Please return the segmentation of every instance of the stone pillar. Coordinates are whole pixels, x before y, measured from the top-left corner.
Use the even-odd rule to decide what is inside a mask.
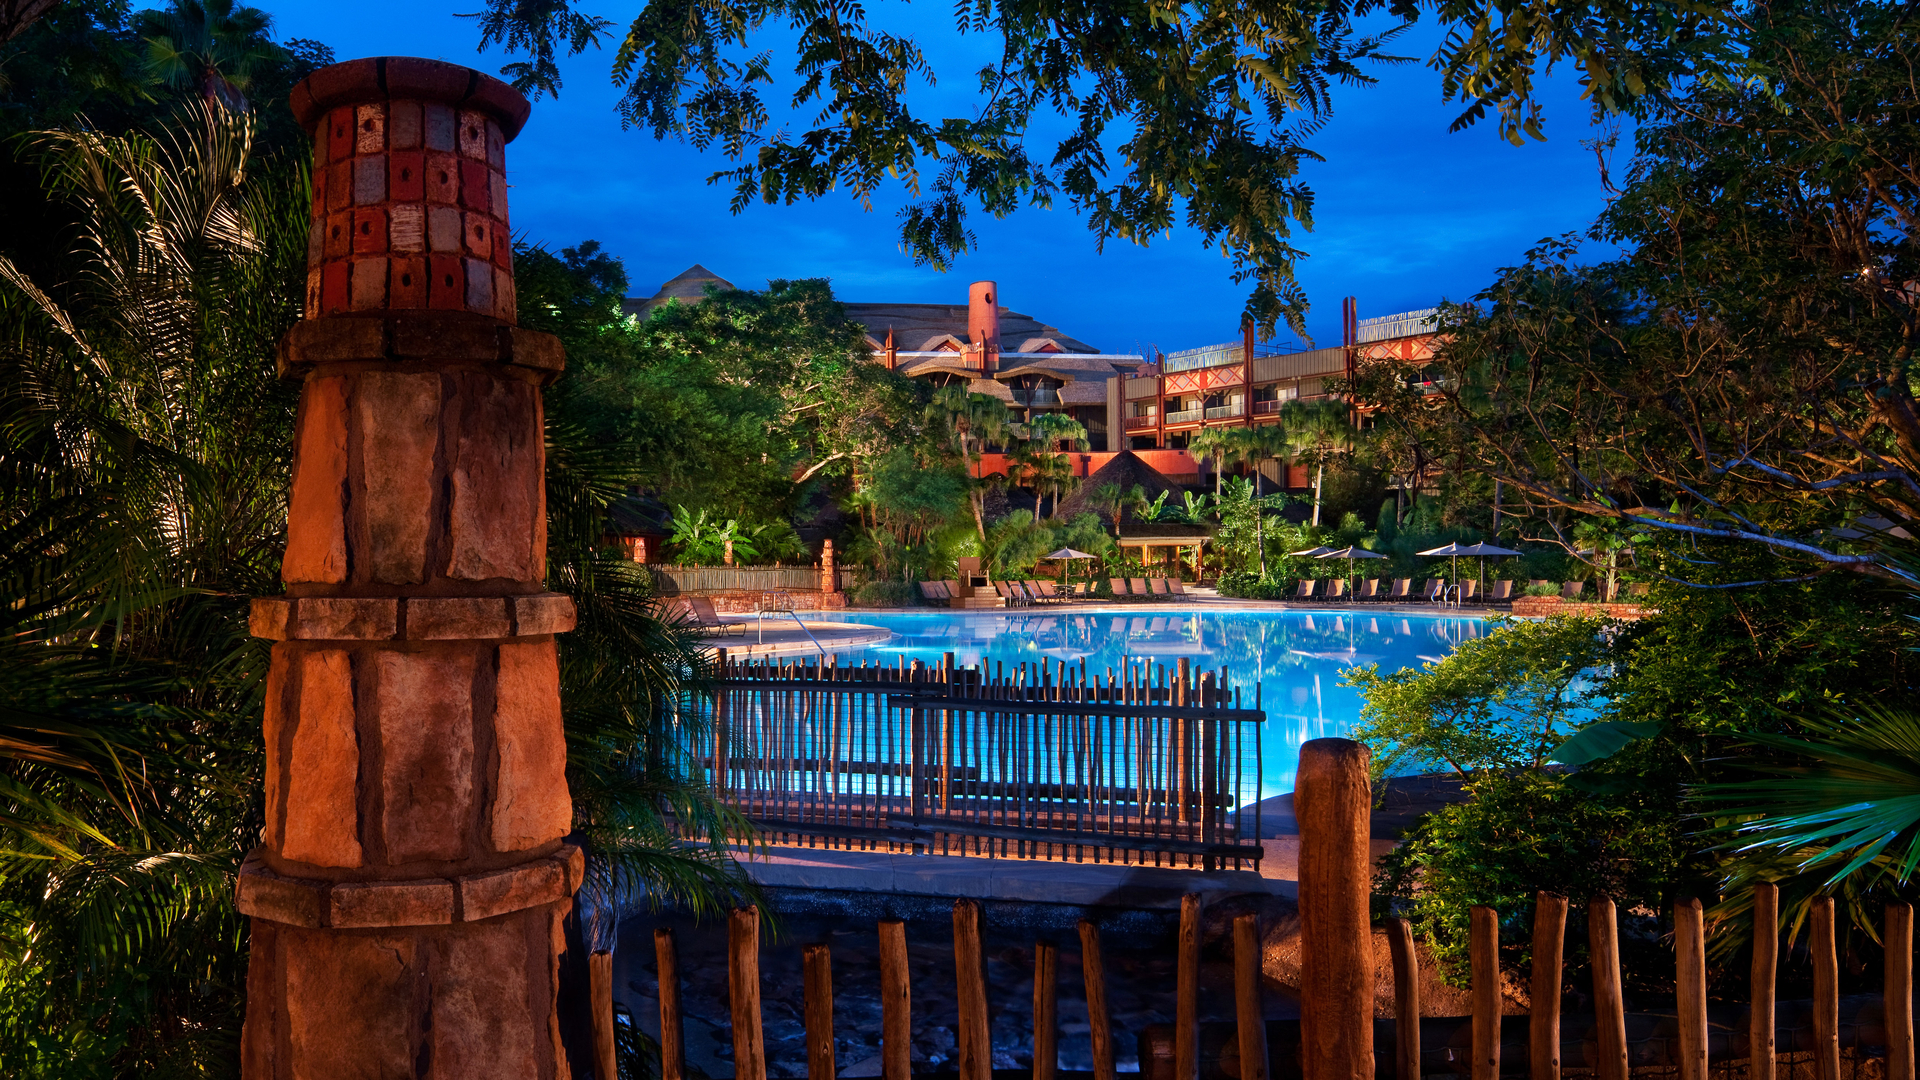
[[[325,67],[294,88],[291,106],[315,141],[307,317],[280,342],[280,373],[301,382],[283,595],[253,601],[252,632],[274,641],[265,694],[265,831],[238,878],[237,905],[252,919],[243,1072],[251,1080],[362,1076],[563,1078],[555,1005],[563,917],[583,875],[581,851],[562,842],[571,825],[554,635],[573,628],[572,601],[546,590],[541,387],[562,370],[558,340],[516,328],[503,149],[527,119],[529,104],[506,84],[458,66],[414,58],[377,58]]]

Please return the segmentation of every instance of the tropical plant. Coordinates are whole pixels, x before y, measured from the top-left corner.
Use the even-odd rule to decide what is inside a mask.
[[[1223,490],[1225,467],[1232,454],[1232,435],[1237,429],[1220,426],[1206,426],[1192,436],[1187,447],[1189,454],[1201,462],[1212,461],[1216,484],[1215,498],[1219,498]]]
[[[986,394],[971,393],[964,384],[952,384],[936,391],[928,408],[928,417],[949,432],[956,453],[961,460],[971,463],[978,461],[986,446],[1004,440],[1014,424],[1012,414],[1003,402]],[[974,477],[969,485],[968,499],[980,539],[985,542],[987,535],[985,516],[985,496],[990,485],[1000,479],[999,473],[986,477]]]
[[[1163,507],[1158,511],[1155,519],[1191,525],[1202,525],[1216,512],[1209,507],[1219,505],[1217,496],[1210,504],[1208,496],[1182,490],[1183,503]]]
[[[168,8],[142,11],[136,24],[148,47],[148,66],[155,76],[169,85],[192,87],[206,102],[237,111],[248,109],[247,93],[256,69],[271,61],[278,50],[269,37],[272,19],[265,11],[230,0],[169,0]]]
[[[1355,434],[1351,419],[1351,407],[1338,399],[1323,399],[1314,401],[1290,401],[1282,408],[1280,425],[1298,457],[1316,467],[1311,525],[1320,525],[1323,488],[1327,464],[1342,452],[1351,450]]]
[[[685,506],[675,506],[671,522],[673,530],[668,541],[679,549],[683,558],[695,565],[731,564],[737,559],[750,560],[758,556],[759,551],[745,535],[738,519],[729,519],[724,522],[709,519],[709,512],[705,507],[695,513]]]

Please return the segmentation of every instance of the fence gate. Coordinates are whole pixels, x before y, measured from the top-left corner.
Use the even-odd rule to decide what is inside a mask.
[[[709,768],[715,789],[778,842],[942,854],[1231,868],[1256,867],[1260,855],[1258,811],[1263,711],[1241,707],[1218,673],[1144,664],[1090,679],[1083,666],[1032,664],[994,671],[953,668],[950,657],[941,668],[728,663],[715,700]]]

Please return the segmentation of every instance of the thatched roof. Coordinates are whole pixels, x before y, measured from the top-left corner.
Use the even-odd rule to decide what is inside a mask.
[[[1092,506],[1095,491],[1107,484],[1118,484],[1124,490],[1129,490],[1136,485],[1141,486],[1150,501],[1166,491],[1184,490],[1130,451],[1123,451],[1084,480],[1073,494],[1062,501],[1055,514],[1057,518],[1068,519],[1085,512],[1097,512],[1105,519],[1108,515]]]

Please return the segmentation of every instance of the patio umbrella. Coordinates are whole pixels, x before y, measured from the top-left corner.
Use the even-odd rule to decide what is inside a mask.
[[[1064,547],[1044,557],[1049,560],[1085,560],[1098,558],[1097,556],[1066,547]]]
[[[1328,550],[1315,557],[1323,559],[1345,558],[1349,563],[1349,592],[1351,594],[1353,570],[1352,562],[1356,559],[1384,559],[1388,556],[1355,546],[1350,546],[1344,549]]]
[[[1447,556],[1453,559],[1451,574],[1451,580],[1457,581],[1457,560],[1458,556],[1471,553],[1466,546],[1454,542],[1440,547],[1415,553],[1420,556]]]
[[[1317,546],[1312,548],[1300,551],[1292,552],[1289,555],[1303,557],[1321,557],[1333,550],[1324,546]]]
[[[1508,549],[1484,542],[1480,542],[1460,549],[1459,554],[1474,556],[1480,558],[1480,587],[1484,592],[1484,557],[1495,557],[1520,556],[1525,553],[1512,549]]]

